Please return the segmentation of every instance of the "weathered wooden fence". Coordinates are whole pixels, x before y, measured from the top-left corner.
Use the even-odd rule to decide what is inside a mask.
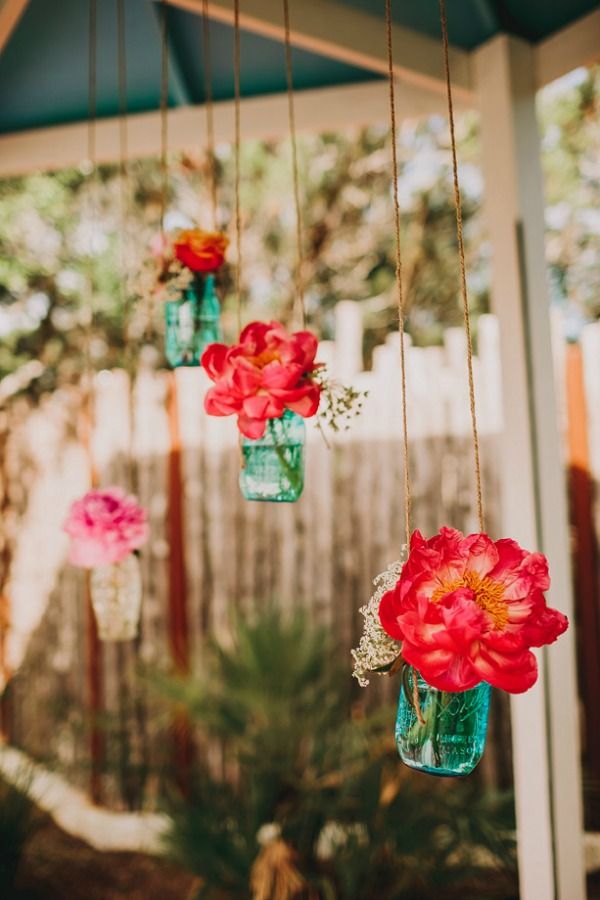
[[[60,530],[70,501],[88,487],[89,461],[73,427],[78,402],[65,392],[52,396],[11,438],[36,458],[37,475],[31,480],[10,582],[11,625],[6,652],[12,675],[4,724],[13,743],[65,770],[74,783],[91,785],[95,797],[112,806],[152,807],[162,766],[174,751],[182,764],[190,755],[190,739],[183,727],[176,731],[137,672],[137,668],[187,670],[200,665],[206,636],[226,634],[232,611],[246,613],[272,598],[286,609],[302,604],[320,621],[330,624],[350,665],[349,650],[357,641],[361,620],[357,610],[370,597],[372,577],[397,558],[403,541],[401,428],[398,335],[376,349],[371,372],[360,372],[362,331],[356,304],[341,304],[338,313],[338,342],[323,344],[320,354],[337,377],[369,392],[364,411],[348,433],[333,436],[328,449],[315,428],[309,428],[305,493],[296,505],[246,503],[239,493],[237,435],[233,419],[206,418],[201,405],[207,382],[201,369],[166,373],[140,369],[133,387],[124,371],[98,373],[95,386],[96,408],[93,454],[101,485],[119,484],[136,492],[150,511],[152,538],[142,552],[144,599],[140,640],[124,645],[98,645],[87,607],[83,573],[65,566],[66,539]],[[409,402],[415,525],[430,533],[446,522],[465,530],[476,528],[463,332],[450,328],[442,348],[408,348]],[[489,530],[498,533],[499,501],[495,457],[500,450],[501,412],[497,321],[492,316],[480,318],[476,369]],[[487,757],[488,776],[507,780],[507,756],[494,751],[494,741]],[[506,746],[506,718],[499,715],[494,722]],[[380,696],[391,688],[388,680],[370,694]]]

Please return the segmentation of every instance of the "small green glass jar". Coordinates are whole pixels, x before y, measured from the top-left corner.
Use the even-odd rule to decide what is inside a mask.
[[[199,366],[202,354],[207,345],[221,340],[220,315],[220,305],[215,289],[215,276],[211,274],[204,277],[197,274],[180,299],[165,301],[165,321],[166,325],[165,344],[165,354],[169,365],[173,368],[181,366]]]
[[[395,732],[397,749],[403,762],[411,768],[438,776],[461,776],[470,774],[479,762],[485,748],[491,688],[485,681],[464,692],[443,692],[429,685],[414,668],[405,666],[403,673]],[[421,721],[417,713],[414,692],[416,682]]]
[[[259,501],[284,502],[295,502],[301,495],[304,484],[304,449],[306,430],[303,418],[287,409],[281,418],[267,420],[265,433],[262,438],[255,440],[242,438],[242,467],[239,478],[240,489],[245,499]]]

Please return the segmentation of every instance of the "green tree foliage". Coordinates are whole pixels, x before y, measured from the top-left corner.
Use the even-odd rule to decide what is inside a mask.
[[[0,360],[0,376],[34,357],[47,367],[47,387],[77,376],[82,369],[92,314],[92,358],[98,368],[125,364],[142,343],[159,346],[160,311],[134,310],[135,274],[158,227],[160,178],[156,161],[146,160],[130,164],[125,188],[126,216],[122,212],[120,175],[116,167],[103,167],[91,175],[75,170],[4,181],[0,186],[0,327],[6,338]],[[389,133],[385,126],[336,135],[304,136],[300,146],[304,217],[304,278],[310,322],[325,337],[332,336],[332,309],[340,298],[364,302],[369,347],[395,327],[393,214],[391,201]],[[405,124],[400,143],[407,301],[413,311],[409,325],[418,341],[438,340],[443,325],[460,321],[447,129],[443,119]],[[243,280],[247,317],[292,317],[296,252],[289,141],[277,143],[248,142],[243,149]],[[188,155],[171,160],[168,226],[194,223],[211,227],[203,160]],[[219,224],[230,231],[233,202],[231,147],[219,148]],[[478,219],[477,195],[466,186],[465,215],[474,272],[480,269],[479,228],[470,225]],[[461,153],[468,176],[476,152],[475,121],[472,115],[461,120]],[[224,272],[225,320],[234,331],[233,278]],[[485,288],[475,290],[475,305],[485,307]]]
[[[0,300],[1,326],[4,338],[0,355],[0,375],[7,374],[32,359],[38,359],[46,369],[40,388],[54,388],[61,379],[74,380],[83,369],[90,318],[87,290],[88,276],[94,280],[94,339],[92,350],[95,358],[105,366],[122,363],[124,313],[119,290],[110,220],[102,212],[109,209],[114,177],[107,177],[106,192],[100,187],[92,193],[103,199],[98,213],[103,225],[91,233],[90,188],[81,172],[70,170],[53,174],[32,176],[3,183],[0,187],[0,248]],[[93,253],[88,253],[92,236],[96,239]]]
[[[103,166],[96,174],[74,169],[0,182],[0,378],[33,358],[41,360],[46,373],[36,387],[49,390],[64,380],[75,380],[83,368],[93,306],[91,354],[96,367],[132,366],[143,344],[149,361],[162,365],[161,310],[148,310],[135,305],[135,274],[159,225],[161,177],[156,159],[130,163],[123,193],[118,167]],[[364,312],[366,364],[373,347],[396,327],[395,260],[389,130],[383,125],[339,134],[302,135],[299,143],[304,222],[304,279],[310,324],[324,337],[333,337],[333,307],[341,299],[360,302]],[[540,95],[548,212],[548,257],[562,292],[594,318],[600,314],[598,123],[599,68],[573,75]],[[400,190],[402,210],[403,273],[408,307],[408,328],[417,344],[439,343],[445,326],[461,324],[447,120],[441,116],[403,124],[399,136]],[[242,154],[243,274],[245,317],[291,319],[294,298],[295,234],[290,142],[246,142]],[[457,122],[471,303],[475,317],[488,308],[488,250],[480,210],[483,187],[478,161],[477,117],[466,113]],[[201,152],[171,158],[167,224],[212,227],[205,161]],[[219,224],[233,236],[233,164],[230,145],[218,147]],[[235,326],[233,280],[227,269],[222,277],[226,332],[233,338]],[[93,283],[92,304],[87,288]]]
[[[540,93],[539,108],[543,139],[543,159],[546,199],[547,255],[554,277],[555,287],[560,299],[566,299],[583,314],[594,319],[600,317],[600,66],[588,70],[580,69]]]
[[[19,864],[26,842],[39,825],[39,816],[33,803],[28,794],[31,779],[28,773],[22,771],[14,785],[0,780],[0,896],[9,900],[13,895],[15,881]]]
[[[288,893],[266,893],[270,900],[311,898],[326,900],[418,900],[460,897],[510,898],[514,865],[511,799],[484,793],[473,782],[462,784],[412,776],[399,762],[393,743],[393,710],[387,709],[366,717],[350,705],[349,680],[339,669],[329,633],[313,625],[305,614],[298,613],[288,621],[279,613],[270,609],[253,622],[237,623],[232,643],[211,645],[203,675],[195,681],[160,681],[163,692],[181,708],[182,703],[198,726],[204,747],[217,738],[225,751],[224,778],[200,757],[191,796],[174,801],[168,843],[170,854],[204,881],[198,897],[208,900],[261,897],[257,882],[288,885]]]

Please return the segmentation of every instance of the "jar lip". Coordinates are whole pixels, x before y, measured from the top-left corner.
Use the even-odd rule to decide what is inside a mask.
[[[128,552],[123,556],[110,562],[105,562],[99,565],[96,565],[90,568],[92,575],[96,572],[103,573],[108,570],[121,569],[130,569],[133,567],[138,567],[141,559],[141,552],[139,547]]]

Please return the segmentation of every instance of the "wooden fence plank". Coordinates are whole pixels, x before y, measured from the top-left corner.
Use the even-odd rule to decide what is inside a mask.
[[[106,649],[102,689],[112,730],[107,762],[113,774],[103,777],[106,801],[112,806],[155,805],[161,768],[171,752],[165,738],[169,723],[163,708],[138,676],[138,669],[200,668],[206,638],[228,636],[232,611],[244,616],[273,600],[289,611],[299,604],[309,608],[317,620],[329,623],[346,658],[362,624],[357,609],[370,597],[372,578],[398,557],[404,541],[399,362],[399,335],[393,335],[374,352],[372,372],[356,372],[360,337],[348,315],[343,352],[327,341],[318,354],[351,376],[356,388],[370,391],[363,414],[347,432],[334,436],[329,450],[311,422],[308,426],[306,487],[298,504],[246,503],[240,495],[238,434],[234,419],[206,417],[201,404],[208,380],[200,370],[181,370],[173,374],[139,370],[131,399],[125,373],[102,373],[97,382],[97,428],[93,443],[102,482],[135,486],[141,502],[150,510],[151,539],[141,552],[144,591],[140,640],[129,647]],[[448,335],[445,348],[408,348],[408,384],[415,525],[430,533],[447,523],[469,530],[475,522],[463,334],[458,329]],[[40,623],[25,652],[18,697],[39,694],[48,709],[43,714],[36,699],[23,703],[15,736],[25,747],[39,748],[43,733],[53,734],[52,696],[66,696],[73,721],[46,748],[76,782],[89,758],[75,709],[82,707],[81,684],[84,628],[79,573],[66,571],[58,576],[49,604],[52,615]],[[497,394],[497,333],[492,319],[480,329],[479,395],[484,408]],[[498,504],[496,465],[498,416],[481,411],[487,506],[492,513]],[[49,645],[58,641],[63,661],[44,691],[41,682],[51,665]],[[364,699],[391,698],[398,686],[384,679]],[[224,764],[217,748],[203,747],[215,770]]]
[[[598,574],[598,549],[593,517],[594,489],[591,475],[582,351],[579,345],[571,344],[566,349],[566,384],[568,432],[567,437],[570,489],[570,512],[572,525],[576,606],[579,630],[580,685],[584,711],[584,735],[583,748],[588,776],[595,784],[600,784],[600,718],[590,712],[594,707],[600,690],[600,656],[597,651],[600,637],[600,588]],[[586,811],[589,827],[600,828],[600,797],[595,790],[588,799]]]

